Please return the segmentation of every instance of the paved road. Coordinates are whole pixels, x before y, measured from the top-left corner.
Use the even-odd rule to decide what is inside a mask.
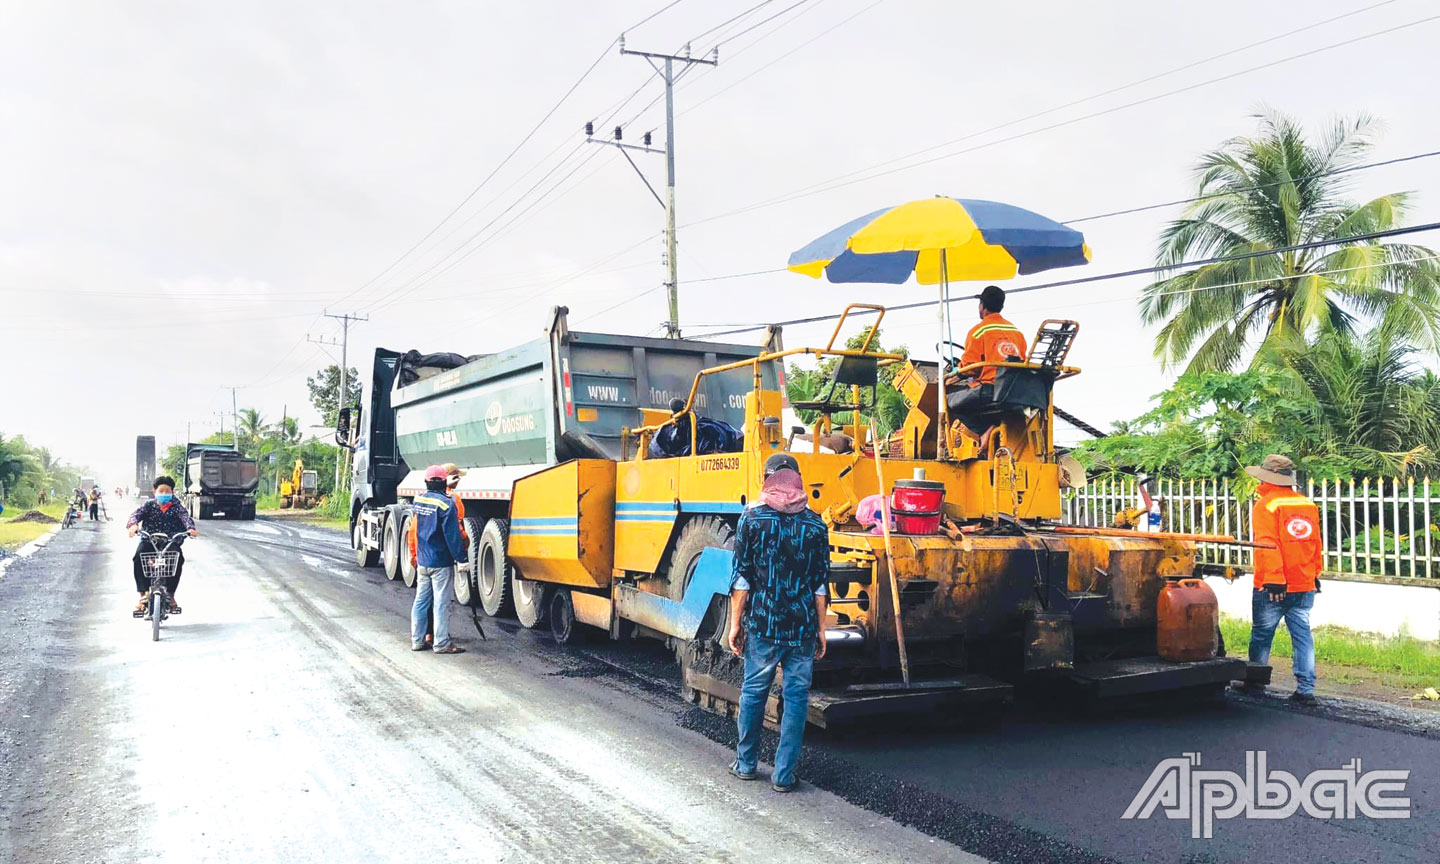
[[[381,579],[343,565],[343,550],[327,536],[271,524],[201,524],[207,538],[187,544],[187,571],[178,595],[186,612],[166,624],[158,645],[128,611],[134,600],[126,540],[116,523],[64,531],[34,562],[10,570],[0,588],[5,620],[0,652],[0,861],[31,862],[438,862],[955,861],[955,848],[815,789],[786,797],[727,776],[724,748],[680,727],[643,692],[596,682],[500,633],[465,656],[443,657],[409,651],[403,593]]]
[[[0,586],[0,861],[402,860],[433,852],[436,860],[659,861],[914,860],[1098,861],[1239,862],[1275,857],[1308,862],[1440,861],[1440,738],[1403,732],[1371,717],[1360,724],[1235,698],[1218,710],[1164,709],[1124,714],[1024,711],[966,730],[925,731],[904,723],[886,729],[811,735],[801,775],[821,787],[787,798],[724,776],[730,723],[686,708],[676,699],[674,667],[661,649],[603,644],[565,651],[507,622],[486,622],[491,641],[481,643],[458,613],[453,624],[471,653],[449,658],[408,652],[404,586],[353,568],[343,536],[264,522],[205,524],[207,538],[188,547],[191,571],[180,594],[186,608],[157,645],[121,609],[129,599],[128,546],[114,526],[69,531]],[[1246,749],[1266,749],[1272,766],[1301,775],[1360,757],[1364,768],[1409,768],[1413,819],[1225,821],[1210,840],[1191,840],[1189,823],[1162,819],[1123,821],[1120,815],[1160,759],[1199,751],[1205,768],[1241,770]],[[56,599],[42,612],[24,612],[49,591]]]

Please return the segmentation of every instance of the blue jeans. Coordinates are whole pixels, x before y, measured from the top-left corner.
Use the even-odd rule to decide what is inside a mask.
[[[1268,663],[1271,646],[1276,629],[1283,616],[1290,635],[1293,649],[1293,668],[1297,683],[1297,693],[1313,693],[1315,680],[1315,651],[1310,626],[1310,615],[1314,600],[1314,592],[1286,593],[1284,601],[1276,602],[1270,600],[1267,591],[1255,589],[1252,598],[1252,627],[1249,651],[1250,662]]]
[[[444,648],[450,645],[449,616],[454,566],[439,568],[419,567],[417,571],[417,591],[412,610],[412,643],[417,647],[423,645],[427,621],[433,609],[434,615],[434,649]]]
[[[784,787],[796,783],[795,772],[799,760],[804,729],[806,724],[814,659],[815,645],[799,646],[782,645],[746,633],[744,677],[737,719],[739,737],[737,751],[737,769],[745,773],[756,769],[760,736],[767,701],[778,668],[783,672],[782,694],[784,707],[780,727],[780,737],[771,782]]]

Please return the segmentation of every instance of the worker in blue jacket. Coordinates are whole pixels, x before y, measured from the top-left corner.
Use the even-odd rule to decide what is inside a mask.
[[[434,636],[433,651],[437,654],[462,654],[465,649],[451,642],[448,620],[456,564],[467,562],[467,550],[461,535],[458,514],[454,503],[446,494],[447,475],[443,466],[431,465],[425,471],[426,491],[416,498],[410,507],[415,522],[417,561],[417,593],[412,609],[412,651],[423,651],[428,647],[425,641],[428,617],[434,612]]]

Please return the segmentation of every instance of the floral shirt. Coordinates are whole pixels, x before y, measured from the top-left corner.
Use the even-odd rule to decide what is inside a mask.
[[[802,646],[815,643],[820,625],[814,597],[826,594],[829,578],[829,535],[827,527],[817,514],[807,508],[795,514],[785,514],[763,505],[744,510],[737,527],[731,589],[751,591],[745,617],[747,631],[752,635],[783,645]]]
[[[173,534],[195,530],[195,522],[178,499],[167,505],[161,505],[153,500],[148,501],[131,514],[126,523],[126,528],[139,524],[142,529],[149,533],[158,533]]]

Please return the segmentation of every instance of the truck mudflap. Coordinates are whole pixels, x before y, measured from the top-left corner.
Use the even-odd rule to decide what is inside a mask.
[[[946,679],[914,681],[907,687],[900,683],[861,684],[811,689],[808,722],[823,728],[832,728],[873,718],[894,715],[912,716],[942,712],[953,717],[956,710],[992,705],[1005,705],[1013,702],[1013,686],[976,673]],[[740,695],[738,685],[686,664],[683,668],[682,692],[685,699],[710,712],[733,718],[738,710]],[[777,729],[783,707],[777,690],[773,690],[766,705],[765,724]]]
[[[1220,657],[1196,662],[1170,662],[1154,656],[1077,664],[1069,678],[1095,698],[1112,698],[1227,684],[1233,681],[1248,681],[1262,669],[1265,679],[1269,678],[1269,667],[1250,664],[1243,658]]]

